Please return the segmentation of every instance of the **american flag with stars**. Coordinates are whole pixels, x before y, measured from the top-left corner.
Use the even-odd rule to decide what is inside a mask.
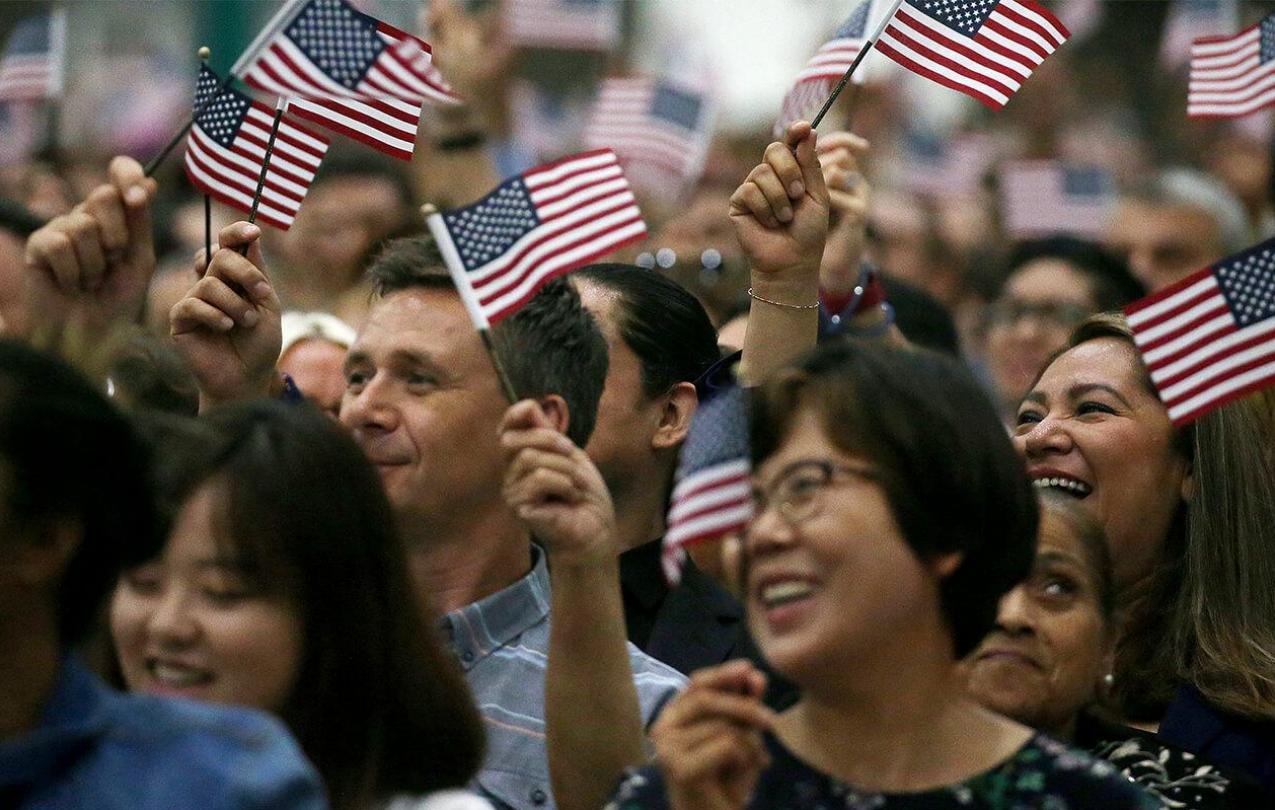
[[[293,0],[283,8],[259,38],[238,61],[231,72],[258,89],[294,99],[292,107],[296,114],[400,159],[411,160],[424,103],[459,104],[460,99],[433,66],[428,43],[356,10],[345,0]]]
[[[608,51],[620,43],[623,6],[622,0],[503,0],[503,33],[509,44],[521,47],[593,51]]]
[[[202,107],[222,84],[220,77],[205,65],[199,73],[194,108],[202,109],[188,136],[185,164],[186,173],[193,184],[211,197],[241,211],[249,212],[258,182],[275,114],[273,109],[227,86],[208,106]],[[290,228],[329,144],[327,140],[295,123],[285,114],[280,122],[263,187],[257,215],[259,221],[283,230]]]
[[[1248,115],[1275,103],[1275,14],[1271,14],[1253,26],[1233,36],[1198,39],[1192,46],[1188,96],[1188,116],[1198,118],[1228,118]]]
[[[1125,311],[1138,348],[1174,424],[1179,426],[1242,396],[1275,383],[1275,238],[1222,260],[1153,295],[1129,305]]]
[[[1036,68],[1068,38],[1069,33],[1054,15],[1034,0],[904,0],[877,42],[875,48],[903,66],[942,85],[971,96],[991,108],[1001,108]]]
[[[1016,240],[1060,233],[1097,238],[1105,236],[1118,200],[1115,180],[1109,172],[1098,166],[1051,160],[1011,161],[1001,165],[998,178],[1000,194],[1002,224],[1007,235]]]
[[[666,579],[671,583],[678,582],[686,546],[743,530],[752,518],[753,508],[750,479],[751,467],[748,438],[748,391],[740,386],[733,385],[722,389],[701,403],[695,413],[686,439],[682,446],[667,518],[667,529],[663,543],[662,561]]]
[[[0,56],[0,101],[36,100],[59,97],[62,93],[66,21],[65,10],[56,9],[21,20],[13,29]]]
[[[479,201],[464,208],[430,216],[427,221],[477,327],[484,330],[517,310],[550,280],[643,238],[647,231],[640,211],[614,151],[596,149],[538,167],[507,180]]]
[[[676,198],[699,179],[704,169],[711,137],[712,116],[707,93],[650,76],[608,78],[603,82],[584,134],[585,148],[609,148],[614,150],[637,187],[658,196]]]
[[[781,139],[790,123],[799,120],[809,120],[826,102],[833,87],[847,71],[863,48],[868,37],[874,3],[880,3],[884,0],[862,0],[838,29],[832,39],[823,45],[798,74],[783,100],[781,114],[774,128],[774,136]],[[861,70],[850,80],[859,84],[864,81]]]

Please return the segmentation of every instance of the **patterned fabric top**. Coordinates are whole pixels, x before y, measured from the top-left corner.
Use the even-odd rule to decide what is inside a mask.
[[[1158,803],[1105,763],[1042,735],[1035,735],[1017,754],[996,768],[957,784],[936,790],[896,794],[864,792],[808,766],[793,755],[772,734],[765,738],[773,763],[762,775],[747,808],[783,808],[787,810],[1014,810],[1076,810],[1098,808],[1105,810],[1156,810]],[[606,810],[646,810],[668,807],[661,773],[652,766],[630,774]]]

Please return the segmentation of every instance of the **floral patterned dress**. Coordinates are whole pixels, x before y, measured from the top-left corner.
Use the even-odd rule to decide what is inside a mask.
[[[963,782],[934,790],[910,793],[865,792],[814,769],[798,759],[771,734],[765,739],[773,762],[761,776],[747,808],[751,810],[987,810],[1156,810],[1162,806],[1118,772],[1112,765],[1066,746],[1043,735],[1035,735],[1011,758],[995,768]],[[606,810],[655,810],[668,807],[662,776],[657,767],[649,766],[628,774]]]

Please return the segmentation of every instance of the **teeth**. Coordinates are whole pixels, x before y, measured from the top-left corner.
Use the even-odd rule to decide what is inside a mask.
[[[762,594],[763,600],[769,604],[781,603],[805,597],[813,591],[811,584],[803,581],[787,581],[769,585],[763,589]]]
[[[211,678],[207,673],[159,663],[155,663],[150,666],[150,671],[155,678],[167,685],[179,688],[193,686],[207,681]]]
[[[1084,497],[1092,492],[1092,487],[1083,482],[1074,479],[1058,477],[1046,477],[1033,480],[1033,485],[1039,489],[1053,488],[1062,490],[1077,497]]]

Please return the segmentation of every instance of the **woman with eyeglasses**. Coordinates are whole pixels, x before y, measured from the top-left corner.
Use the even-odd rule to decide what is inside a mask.
[[[751,428],[756,514],[743,542],[741,578],[750,629],[772,667],[799,686],[801,698],[777,716],[759,703],[764,677],[743,661],[695,673],[688,690],[664,711],[653,732],[657,761],[626,779],[612,803],[614,808],[875,808],[1149,808],[1157,805],[1110,766],[982,708],[964,692],[956,665],[992,627],[1000,597],[1029,573],[1039,517],[1036,498],[993,409],[975,380],[952,360],[923,350],[830,344],[763,387],[753,402]]]

